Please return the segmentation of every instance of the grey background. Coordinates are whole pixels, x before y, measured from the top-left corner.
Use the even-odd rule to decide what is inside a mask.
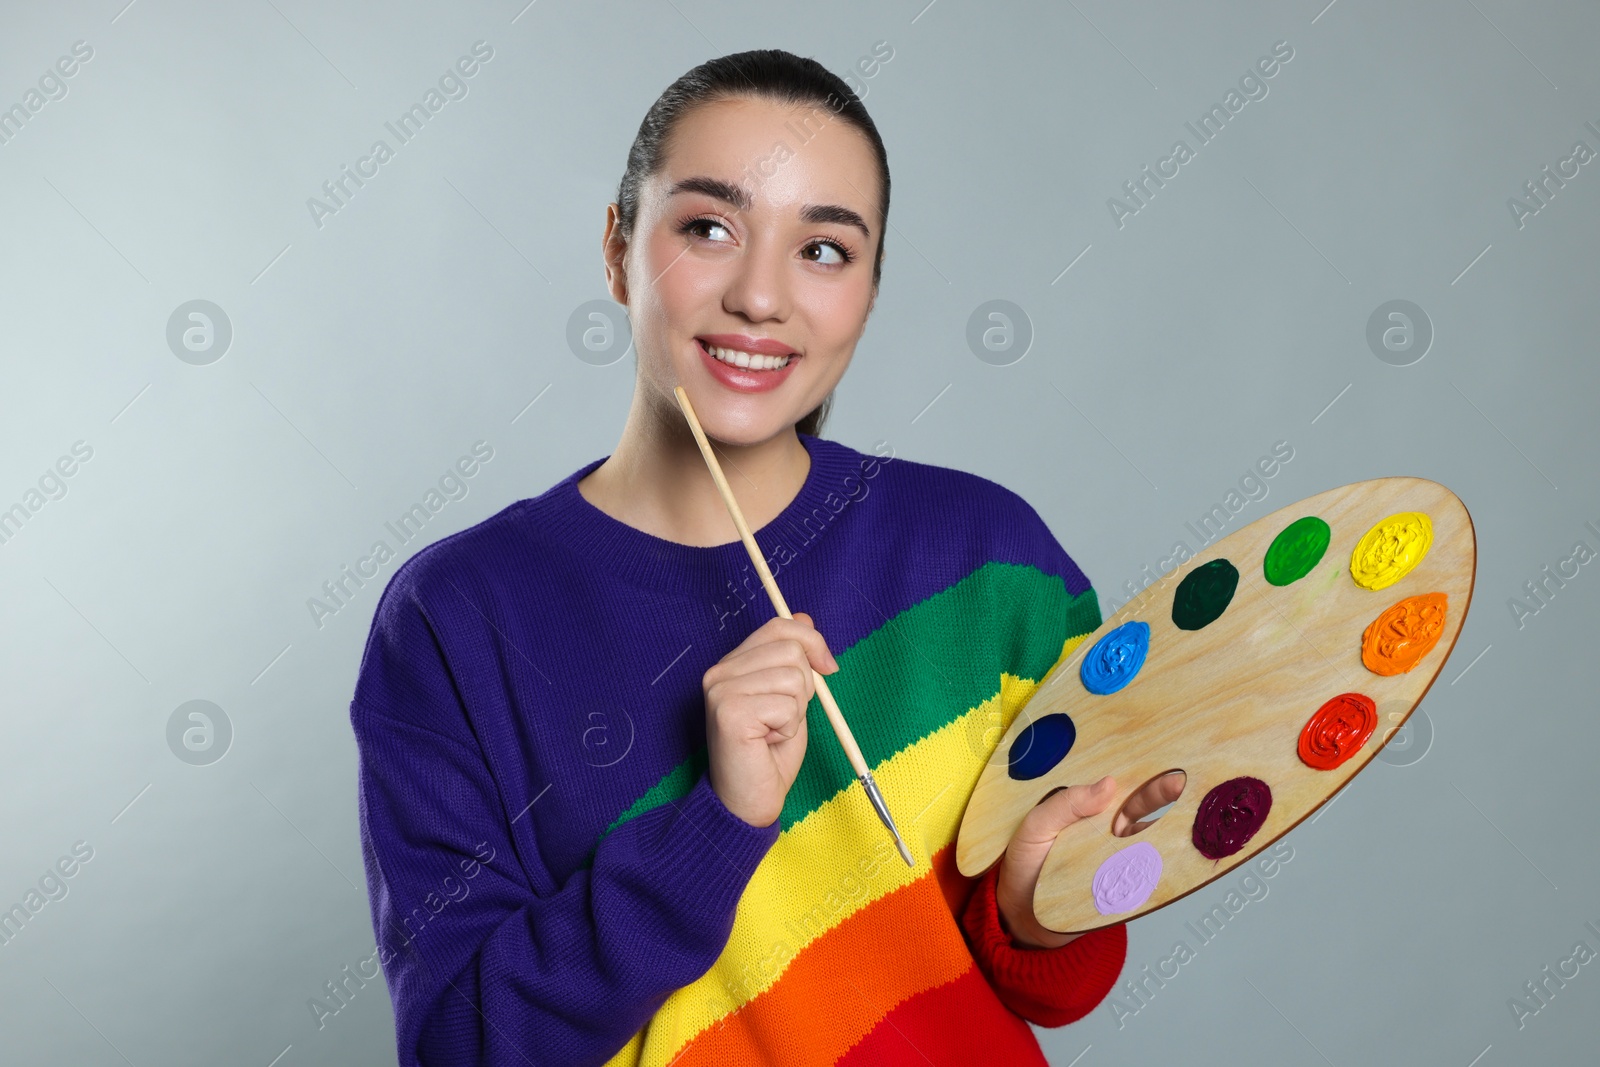
[[[1600,836],[1592,819],[1600,565],[1588,565],[1520,626],[1507,601],[1597,533],[1595,246],[1600,233],[1600,161],[1588,165],[1520,228],[1506,202],[1581,139],[1600,150],[1600,14],[1592,5],[1470,0],[1169,4],[810,3],[761,6],[693,1],[334,5],[296,1],[8,4],[0,34],[0,108],[12,105],[79,39],[94,55],[0,150],[1,507],[10,507],[78,440],[94,453],[0,550],[4,700],[0,906],[10,907],[79,840],[94,856],[0,953],[0,1022],[6,1064],[342,1064],[394,1062],[390,1007],[380,981],[319,1027],[307,1001],[373,949],[359,850],[347,701],[383,573],[319,628],[305,604],[480,439],[495,455],[405,551],[471,524],[611,450],[631,396],[633,359],[579,360],[565,342],[572,311],[604,294],[599,252],[602,217],[643,111],[670,79],[713,54],[779,45],[845,72],[883,40],[894,56],[861,85],[887,143],[895,185],[882,295],[825,433],[850,444],[986,474],[1030,499],[1115,608],[1124,589],[1279,440],[1295,454],[1238,522],[1339,483],[1400,472],[1442,480],[1472,509],[1481,551],[1475,602],[1454,656],[1424,705],[1434,736],[1409,765],[1377,764],[1289,840],[1295,855],[1226,929],[1130,1018],[1105,1007],[1041,1039],[1058,1065],[1193,1062],[1484,1064],[1592,1062],[1600,966],[1588,965],[1520,1028],[1507,1001],[1600,927]],[[319,229],[305,204],[479,39],[495,54],[428,126]],[[1280,39],[1295,55],[1225,129],[1119,229],[1106,202],[1177,139]],[[1395,298],[1421,306],[1435,334],[1422,361],[1394,367],[1367,347],[1368,315]],[[179,360],[165,339],[169,315],[195,298],[215,302],[232,323],[231,348],[208,366]],[[977,358],[966,342],[969,315],[992,298],[1022,307],[1034,336],[1026,356],[1005,366]],[[233,734],[224,758],[198,766],[168,748],[168,719],[193,699],[222,708]],[[1158,962],[1227,883],[1130,925],[1129,971]]]

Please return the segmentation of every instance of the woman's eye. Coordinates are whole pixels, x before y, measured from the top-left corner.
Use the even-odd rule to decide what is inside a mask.
[[[830,241],[809,243],[803,251],[805,258],[826,265],[837,265],[848,262],[848,257],[841,247]]]
[[[727,227],[716,220],[702,218],[692,220],[684,227],[685,231],[708,240],[718,241],[726,239],[728,235]],[[717,237],[718,231],[723,236]]]

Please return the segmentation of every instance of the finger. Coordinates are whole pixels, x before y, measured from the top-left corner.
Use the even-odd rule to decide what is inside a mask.
[[[752,698],[747,706],[752,722],[752,735],[771,743],[792,739],[804,728],[806,720],[803,711],[797,712],[797,706],[793,700],[780,694],[767,694]]]
[[[787,713],[793,717],[805,718],[806,708],[816,690],[816,681],[809,665],[796,665],[789,662],[735,678],[729,682],[728,696],[735,696],[744,701],[766,697],[777,697],[789,703]]]
[[[783,666],[790,666],[802,672],[810,684],[814,684],[813,671],[822,672],[828,665],[816,663],[800,640],[790,637],[776,639],[730,655],[720,666],[720,676],[729,677],[753,673],[760,670]]]
[[[724,704],[708,724],[708,730],[729,741],[740,742],[766,741],[772,735],[782,738],[793,737],[805,720],[801,707],[794,698],[780,693],[763,693],[741,696],[734,702]]]
[[[785,664],[809,669],[809,662],[805,657],[803,648],[797,640],[767,640],[746,648],[736,649],[727,655],[720,665],[728,676],[736,676],[771,667]]]
[[[1148,782],[1133,793],[1126,802],[1122,812],[1130,821],[1137,821],[1154,811],[1174,801],[1183,791],[1186,781],[1186,774],[1180,770],[1168,772]]]
[[[794,623],[796,628],[792,634],[785,631],[785,636],[791,636],[800,641],[806,652],[809,662],[821,673],[828,674],[838,670],[838,665],[825,640],[816,628],[810,615],[804,612],[797,612],[789,622]]]
[[[1186,785],[1186,773],[1182,771],[1173,771],[1156,780],[1162,803],[1170,803],[1178,799]]]
[[[815,687],[814,677],[808,665],[796,664],[793,660],[780,660],[771,666],[750,670],[743,670],[718,682],[709,694],[721,705],[735,699],[774,694],[781,694],[793,700],[798,708],[803,709],[814,693]]]
[[[726,666],[737,657],[749,656],[775,645],[781,647],[787,643],[794,643],[796,656],[809,668],[825,674],[838,670],[838,665],[820,634],[811,624],[810,616],[800,612],[793,618],[774,617],[762,625],[731,651],[712,670],[726,670]],[[770,659],[760,658],[750,662],[762,665],[770,664]]]

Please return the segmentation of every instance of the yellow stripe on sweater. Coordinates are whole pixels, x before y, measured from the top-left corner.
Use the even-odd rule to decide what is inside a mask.
[[[1004,673],[997,694],[872,769],[917,866],[906,868],[858,788],[853,785],[783,832],[755,872],[740,901],[728,944],[714,966],[698,980],[672,994],[642,1032],[611,1060],[610,1064],[665,1065],[695,1036],[775,984],[794,956],[827,930],[871,902],[921,877],[932,877],[929,856],[954,841],[966,803],[1000,736],[1039,684]],[[1065,641],[1060,657],[1067,656],[1083,638],[1082,634]]]

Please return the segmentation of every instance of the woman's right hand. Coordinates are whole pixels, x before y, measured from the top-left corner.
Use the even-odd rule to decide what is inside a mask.
[[[807,744],[806,707],[814,691],[813,670],[830,675],[839,667],[807,614],[795,612],[792,620],[774,616],[709,669],[703,677],[711,787],[731,813],[753,826],[766,827],[777,819],[802,762]]]

